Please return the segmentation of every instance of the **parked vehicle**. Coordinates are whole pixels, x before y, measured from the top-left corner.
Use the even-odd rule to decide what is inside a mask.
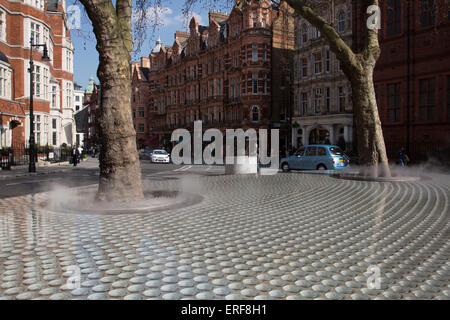
[[[164,150],[153,150],[153,151],[150,158],[152,163],[170,163],[170,157],[168,153]]]
[[[309,145],[299,148],[298,150],[294,155],[281,159],[281,169],[285,172],[292,170],[341,170],[349,167],[350,161],[349,157],[338,146],[330,145]]]

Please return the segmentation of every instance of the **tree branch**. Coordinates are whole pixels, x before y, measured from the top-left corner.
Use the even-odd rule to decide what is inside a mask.
[[[117,0],[116,5],[117,20],[120,27],[120,32],[125,46],[130,54],[130,56],[133,49],[132,27],[131,23],[132,9],[132,0]]]
[[[110,0],[79,0],[85,8],[89,18],[92,22],[93,30],[97,40],[97,48],[101,54],[102,47],[106,48],[107,44],[105,40],[110,39],[117,37],[117,29],[118,25],[117,22],[117,18],[113,4]]]
[[[345,42],[336,30],[331,25],[331,24],[318,14],[302,0],[281,0],[286,2],[294,9],[296,13],[300,15],[321,32],[326,39],[330,47],[330,50],[335,53],[338,59],[343,63],[343,67],[347,66],[350,70],[359,69],[359,65],[358,60],[355,54],[349,46]]]

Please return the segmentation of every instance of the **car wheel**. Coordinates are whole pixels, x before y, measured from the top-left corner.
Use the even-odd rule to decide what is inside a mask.
[[[321,164],[321,166],[320,164],[317,168],[317,170],[322,170],[320,171],[327,170],[326,166]]]
[[[289,172],[290,170],[289,164],[285,162],[285,163],[282,164],[282,168],[283,172]]]

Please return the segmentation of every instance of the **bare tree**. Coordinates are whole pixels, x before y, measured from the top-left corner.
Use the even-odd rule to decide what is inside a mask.
[[[341,63],[341,67],[351,83],[353,98],[353,109],[355,114],[358,140],[358,151],[362,168],[362,174],[376,176],[391,176],[380,119],[378,111],[373,79],[374,68],[380,55],[380,48],[378,38],[378,28],[364,28],[364,45],[361,52],[354,52],[345,42],[329,21],[320,16],[313,8],[323,1],[281,0],[287,2],[295,11],[299,15],[303,17],[321,32],[328,43],[331,51],[335,53]],[[379,0],[361,0],[361,7],[365,9],[372,8],[378,8]],[[368,12],[366,18],[374,12]]]

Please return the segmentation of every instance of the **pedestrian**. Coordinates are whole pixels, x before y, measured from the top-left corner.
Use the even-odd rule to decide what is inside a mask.
[[[72,157],[72,162],[75,168],[77,166],[79,155],[79,149],[74,144],[71,155]]]
[[[398,156],[401,166],[403,167],[407,166],[408,162],[410,162],[410,160],[406,153],[403,146],[402,148],[401,146],[400,152],[399,150]]]
[[[81,161],[81,157],[83,152],[83,148],[80,146],[78,146],[78,153],[79,151],[78,158],[78,163],[82,162]]]

